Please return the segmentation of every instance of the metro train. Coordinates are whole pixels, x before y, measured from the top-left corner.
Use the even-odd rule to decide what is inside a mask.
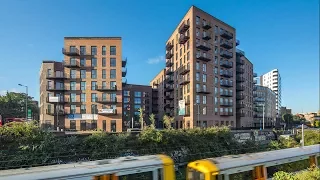
[[[174,162],[169,156],[163,155],[149,155],[147,156],[139,156],[135,157],[131,156],[112,159],[100,160],[87,162],[47,166],[26,168],[5,170],[0,171],[0,180],[55,180],[62,179],[66,180],[70,179],[85,180],[176,180]],[[320,145],[307,146],[273,151],[247,154],[226,156],[215,158],[208,158],[188,163],[186,175],[186,180],[229,180],[231,175],[251,170],[252,176],[246,179],[264,180],[267,179],[267,167],[303,160],[309,159],[311,165],[318,165],[317,160],[320,154]]]

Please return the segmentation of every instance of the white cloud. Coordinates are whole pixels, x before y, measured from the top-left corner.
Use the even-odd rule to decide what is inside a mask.
[[[160,55],[158,56],[153,58],[149,58],[147,61],[148,64],[157,64],[163,62],[165,62],[165,60],[164,56]]]
[[[14,88],[10,89],[12,90],[0,90],[0,95],[6,95],[7,92],[14,92],[19,93],[20,91]]]

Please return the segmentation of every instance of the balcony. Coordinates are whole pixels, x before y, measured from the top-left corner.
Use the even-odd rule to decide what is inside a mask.
[[[66,102],[64,101],[68,100],[63,97],[64,96],[60,97],[55,97],[51,96],[53,97],[47,97],[46,100],[47,103],[53,103],[62,104]]]
[[[184,75],[188,73],[189,71],[190,73],[190,66],[189,65],[185,65],[181,67],[183,68],[180,69],[180,75]]]
[[[220,96],[227,97],[232,97],[233,95],[233,93],[228,91],[222,91],[221,93],[220,91]]]
[[[210,22],[203,21],[202,25],[203,29],[209,30],[212,26]]]
[[[220,112],[220,116],[233,116],[233,112]]]
[[[220,32],[220,36],[221,36],[227,39],[232,39],[233,38],[233,34],[223,29],[221,29]]]
[[[200,88],[196,89],[197,94],[198,93],[205,94],[210,94],[209,90],[206,88]]]
[[[181,85],[185,85],[190,83],[190,80],[188,79],[182,79],[179,84]]]
[[[180,34],[184,34],[189,28],[190,26],[187,20],[186,22],[185,19],[180,26],[178,30]]]
[[[245,113],[241,112],[239,112],[235,114],[237,115],[235,116],[241,117],[245,117]]]
[[[237,85],[236,87],[236,91],[244,91],[244,86],[242,85]]]
[[[173,55],[169,50],[166,54],[166,59],[170,59],[174,56]]]
[[[244,65],[245,64],[244,61],[245,60],[243,60],[238,57],[236,59],[236,64],[239,65]]]
[[[203,33],[202,39],[204,40],[208,40],[212,39],[211,34],[209,33],[205,33],[204,35]]]
[[[47,91],[67,91],[67,88],[63,87],[51,86],[47,85],[46,88]]]
[[[165,88],[165,92],[170,92],[174,90],[174,89],[173,85],[166,85]]]
[[[223,39],[220,43],[220,46],[225,48],[228,49],[232,49],[233,47],[233,43],[228,41],[223,41]]]
[[[233,57],[233,53],[226,50],[220,52],[220,56],[223,57],[228,58],[228,59]]]
[[[245,104],[238,103],[236,104],[236,108],[240,109],[238,108],[244,108],[245,106]]]
[[[173,48],[173,45],[171,43],[167,43],[166,46],[166,50],[169,51]]]
[[[166,63],[166,67],[171,67],[173,64],[171,60],[167,60]]]
[[[83,63],[85,64],[80,63],[80,68],[84,69],[83,68],[93,69],[93,68],[98,66],[90,64]]]
[[[245,78],[239,75],[236,76],[236,81],[239,82],[245,82]]]
[[[122,77],[126,77],[127,71],[126,67],[125,69],[124,67],[122,70]]]
[[[127,58],[123,59],[122,60],[122,67],[126,67],[127,62]]]
[[[81,55],[79,54],[79,50],[76,48],[71,48],[68,50],[64,48],[62,48],[62,53],[67,56],[77,56]]]
[[[96,98],[96,102],[103,104],[116,104],[117,102],[117,98]]]
[[[174,73],[173,71],[169,69],[170,70],[166,70],[166,75],[170,75]]]
[[[69,105],[74,104],[78,105],[84,103],[86,102],[81,102],[81,100],[76,98],[65,98],[65,104],[69,104],[67,105],[71,104]]]
[[[166,83],[170,84],[174,83],[174,78],[172,76],[168,76],[168,78],[167,76],[165,80],[166,82]]]
[[[240,40],[236,40],[236,46],[240,45]]]
[[[212,59],[211,56],[204,53],[197,53],[196,57],[198,60],[202,60],[206,62],[212,61],[210,60]]]
[[[236,68],[236,73],[239,74],[243,74],[244,73],[244,69],[239,67]]]
[[[190,37],[185,35],[180,35],[179,40],[179,44],[184,44],[188,41]]]
[[[99,91],[117,91],[117,86],[100,86],[96,85],[96,90]]]
[[[220,76],[227,77],[233,77],[233,75],[232,71],[226,71],[222,70],[221,72],[220,70]]]
[[[196,43],[196,48],[206,51],[208,51],[212,49],[207,45],[198,43],[197,45]]]
[[[59,112],[50,109],[46,109],[46,113],[47,115],[56,116],[58,113],[59,116],[63,116],[64,115],[71,114],[67,111],[63,110],[57,111]]]
[[[257,73],[253,73],[253,77],[257,77]]]
[[[46,79],[53,80],[63,80],[68,78],[64,75],[62,74],[57,75],[59,74],[48,74],[46,77]]]
[[[233,83],[228,81],[220,81],[220,86],[227,87],[232,87],[233,85]]]
[[[220,102],[220,106],[224,106],[229,107],[233,106],[233,102]]]
[[[237,93],[236,96],[237,101],[238,100],[242,100],[245,99],[245,96],[242,94]]]
[[[106,115],[104,116],[113,115],[117,115],[117,110],[115,109],[98,109],[98,114],[101,115]]]
[[[80,68],[80,63],[79,62],[75,60],[76,61],[72,61],[68,60],[70,61],[64,61],[62,62],[64,67],[71,68]]]
[[[221,60],[220,62],[220,66],[227,68],[232,68],[233,66],[233,62],[225,60]]]
[[[174,98],[174,94],[172,93],[168,93],[167,95],[166,93],[165,99],[169,100],[173,100]]]

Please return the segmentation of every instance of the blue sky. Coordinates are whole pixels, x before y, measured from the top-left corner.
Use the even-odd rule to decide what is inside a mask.
[[[120,0],[114,1],[108,0],[55,0],[51,1],[37,0],[1,0],[0,8],[0,91],[25,91],[16,84],[21,83],[29,86],[29,94],[38,100],[39,94],[39,69],[42,60],[62,60],[61,50],[64,36],[121,36],[123,40],[123,55],[128,58],[128,71],[127,78],[129,83],[147,84],[164,66],[165,42],[191,5],[195,5],[203,10],[224,21],[237,29],[237,37],[241,42],[240,48],[245,51],[247,56],[254,64],[255,70],[259,75],[278,67],[282,77],[282,89],[283,105],[293,108],[294,112],[318,111],[319,107],[319,0],[273,0],[263,1],[252,0],[196,1],[184,0],[174,1],[170,0],[152,1],[140,0],[136,1],[128,0]]]

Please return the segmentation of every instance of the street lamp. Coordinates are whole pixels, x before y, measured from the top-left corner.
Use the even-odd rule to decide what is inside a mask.
[[[28,86],[20,84],[17,85],[22,86],[26,88],[26,93],[25,106],[25,112],[26,110],[25,114],[26,112],[26,117],[25,117],[27,121],[28,117],[28,112],[27,107],[28,109],[28,102],[27,104],[28,98]]]

